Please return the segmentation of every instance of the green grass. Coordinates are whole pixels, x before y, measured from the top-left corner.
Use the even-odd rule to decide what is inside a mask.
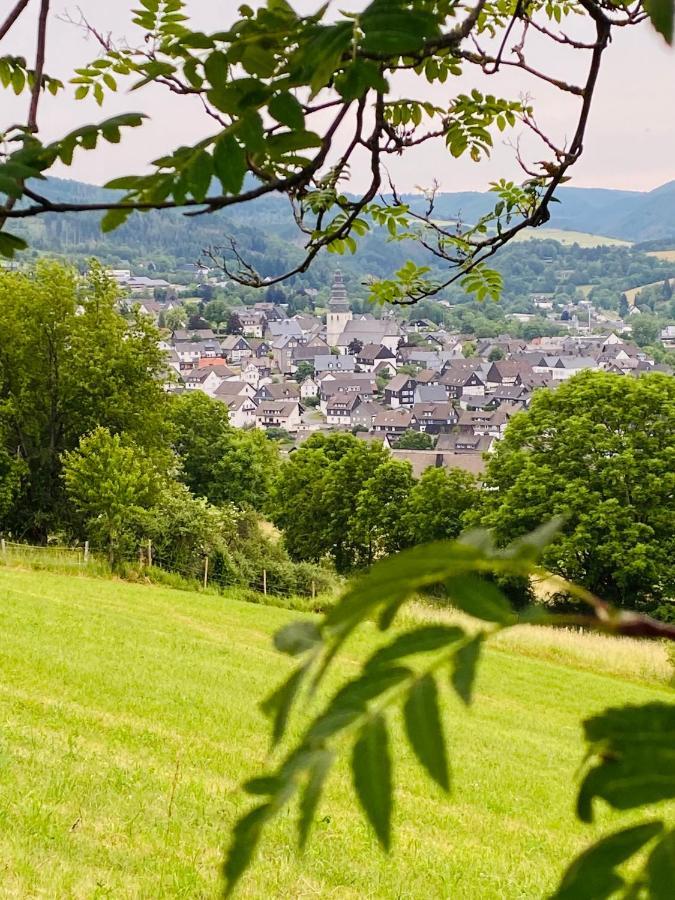
[[[114,898],[213,897],[219,892],[219,867],[232,823],[247,805],[237,785],[264,765],[268,729],[256,703],[286,672],[288,663],[271,649],[270,634],[297,614],[222,597],[98,579],[0,568],[0,626],[3,638],[0,679],[0,894],[4,897]],[[307,852],[301,861],[291,849],[295,818],[290,814],[273,826],[263,844],[259,862],[246,877],[239,895],[258,898],[542,898],[552,887],[564,864],[599,831],[578,824],[573,815],[574,780],[583,754],[579,719],[610,704],[673,698],[668,688],[587,671],[496,649],[488,652],[479,675],[475,707],[466,714],[450,696],[445,702],[454,773],[453,798],[446,800],[417,768],[402,742],[397,766],[396,846],[392,858],[384,857],[354,806],[347,771],[340,767],[332,781]],[[374,638],[368,629],[351,645],[343,673]],[[603,811],[599,830],[607,829],[614,817]]]

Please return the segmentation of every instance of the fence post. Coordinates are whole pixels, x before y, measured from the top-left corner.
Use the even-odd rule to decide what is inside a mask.
[[[208,584],[208,579],[209,559],[206,555],[204,562],[204,568],[203,587],[206,588]]]
[[[149,567],[152,566],[152,543],[151,539],[148,539],[147,551],[148,565]]]
[[[87,539],[84,543],[84,564],[88,563],[89,557],[89,542]]]
[[[6,543],[4,538],[2,538],[1,541],[1,548],[3,557],[6,556]]]
[[[263,593],[266,597],[267,595],[267,574],[266,569],[263,569]]]
[[[313,579],[311,582],[311,594],[313,601],[316,597],[316,587],[315,582]]]

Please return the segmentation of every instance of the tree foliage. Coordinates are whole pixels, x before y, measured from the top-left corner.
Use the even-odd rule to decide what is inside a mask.
[[[118,565],[125,555],[134,551],[139,531],[147,530],[148,513],[157,501],[161,487],[161,478],[156,468],[140,447],[105,428],[100,427],[81,439],[77,448],[63,455],[63,477],[68,498],[81,516],[88,533],[107,549],[109,562],[113,566]]]
[[[71,270],[55,263],[40,262],[34,272],[6,272],[0,275],[0,329],[4,337],[0,349],[0,390],[4,451],[21,462],[21,490],[17,503],[4,520],[4,526],[18,533],[42,537],[63,517],[63,485],[60,479],[62,453],[76,448],[81,436],[100,426],[125,434],[140,446],[157,452],[163,447],[165,395],[160,376],[166,363],[157,343],[157,330],[135,310],[126,320],[115,309],[117,290],[96,264],[83,282]]]
[[[675,487],[675,384],[670,376],[654,373],[633,378],[601,373],[581,373],[554,390],[536,391],[529,410],[514,417],[487,464],[484,523],[495,530],[499,540],[506,541],[529,530],[553,512],[567,516],[559,536],[545,553],[544,561],[553,570],[624,608],[639,602],[655,606],[662,597],[672,597],[675,585],[673,528]]]
[[[181,462],[180,476],[192,493],[218,505],[232,503],[239,507],[252,507],[261,511],[267,505],[278,465],[278,450],[262,431],[236,429],[229,425],[229,415],[225,405],[196,390],[172,398],[168,413],[173,430],[173,447]]]

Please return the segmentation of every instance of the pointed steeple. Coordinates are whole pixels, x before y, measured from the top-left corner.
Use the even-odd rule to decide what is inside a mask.
[[[331,312],[345,312],[349,311],[346,289],[344,285],[342,274],[340,269],[336,269],[333,282],[329,304],[329,308]]]

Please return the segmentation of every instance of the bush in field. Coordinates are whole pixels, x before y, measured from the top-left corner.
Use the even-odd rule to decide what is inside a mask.
[[[81,440],[77,449],[63,455],[63,475],[67,496],[80,516],[86,533],[91,535],[93,542],[106,550],[110,564],[115,567],[135,548],[140,535],[147,531],[150,520],[150,511],[158,501],[161,489],[161,479],[155,466],[132,441],[126,440],[118,434],[111,434],[106,428],[98,428]]]

